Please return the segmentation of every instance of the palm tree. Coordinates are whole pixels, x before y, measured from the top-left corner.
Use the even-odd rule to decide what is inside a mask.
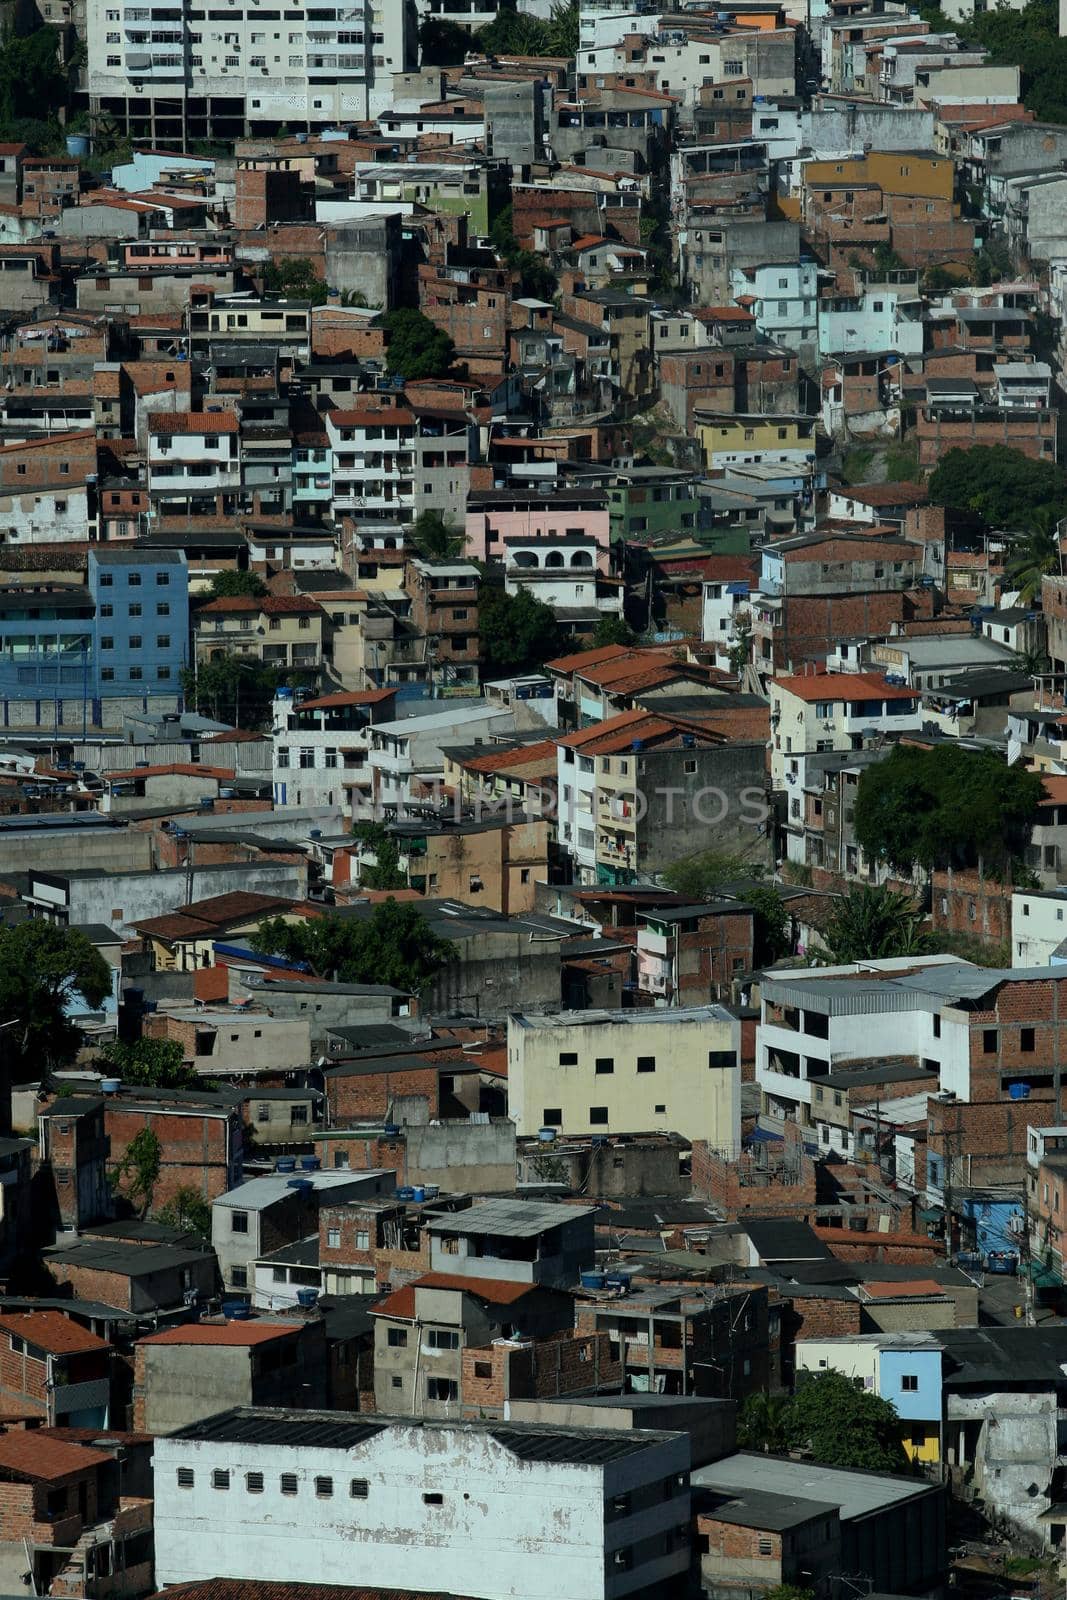
[[[747,1397],[738,1415],[737,1442],[739,1448],[760,1451],[770,1454],[787,1451],[789,1444],[788,1428],[789,1396],[755,1392]]]
[[[834,964],[920,953],[924,945],[923,929],[924,915],[909,895],[884,886],[855,885],[835,906],[820,931],[823,949],[813,955]]]
[[[466,535],[462,530],[449,524],[439,512],[432,510],[425,510],[416,517],[411,528],[411,540],[420,555],[427,560],[450,560],[460,556],[466,543]]]
[[[1012,586],[1018,589],[1020,601],[1028,605],[1041,596],[1041,577],[1058,570],[1060,561],[1059,518],[1052,507],[1040,507],[1032,512],[1024,531],[1014,537],[1005,568],[1005,574]]]

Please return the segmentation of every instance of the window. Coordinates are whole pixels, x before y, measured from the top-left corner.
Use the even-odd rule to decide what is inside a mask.
[[[367,1499],[369,1492],[368,1480],[361,1478],[353,1478],[350,1482],[350,1497],[357,1499]]]
[[[762,1556],[769,1556],[773,1554],[773,1542],[771,1538],[762,1536],[758,1538],[758,1553]]]
[[[613,1058],[597,1058],[595,1064],[595,1071],[597,1075],[611,1075],[614,1071],[614,1063]]]
[[[213,1469],[211,1477],[212,1487],[217,1490],[229,1491],[230,1486],[230,1473],[228,1469]]]
[[[401,1348],[406,1347],[408,1340],[408,1334],[405,1328],[390,1327],[387,1331],[387,1343],[389,1347],[396,1348]]]
[[[456,1331],[448,1329],[432,1329],[427,1330],[427,1344],[430,1349],[441,1350],[455,1350],[459,1348],[459,1336]]]
[[[654,1056],[637,1056],[636,1070],[639,1074],[656,1072],[656,1061]]]
[[[132,667],[129,672],[130,681],[141,681],[143,674],[143,669],[139,667]],[[131,645],[133,642],[131,639]]]
[[[179,1467],[176,1471],[176,1480],[178,1488],[189,1489],[194,1487],[195,1478],[193,1469],[186,1467]]]
[[[718,1069],[731,1068],[736,1065],[736,1056],[734,1051],[708,1051],[708,1063],[709,1069]]]
[[[314,747],[301,747],[299,750],[299,765],[301,769],[306,770],[313,769],[314,765]]]
[[[941,1019],[939,1015],[934,1015],[932,1019],[932,1032],[935,1039],[941,1038]]]
[[[902,1374],[901,1379],[901,1390],[904,1392],[917,1392],[919,1386],[917,1374]]]
[[[142,606],[138,603],[133,603],[128,606],[128,616],[132,618],[139,618],[142,614]]]
[[[443,1493],[423,1493],[423,1503],[427,1505],[436,1506],[443,1505]]]
[[[998,1037],[997,1030],[993,1029],[985,1029],[983,1032],[983,1053],[988,1054],[996,1054],[998,1043]]]
[[[548,1127],[560,1127],[562,1124],[562,1113],[561,1108],[544,1108],[542,1116],[542,1125]]]
[[[247,1212],[234,1210],[231,1214],[231,1233],[248,1234],[248,1216]]]
[[[232,1287],[236,1288],[243,1288],[247,1287],[247,1268],[243,1266],[234,1266],[231,1270]]]
[[[134,650],[138,650],[142,648],[142,636],[138,634],[131,634],[129,637],[129,647]]]
[[[338,1228],[332,1228],[327,1230],[327,1244],[329,1249],[336,1249],[340,1248],[341,1240],[341,1230]]]
[[[114,640],[113,636],[102,636],[100,640],[100,647],[102,651],[110,651],[114,649]]]
[[[604,1106],[595,1106],[590,1108],[589,1115],[589,1122],[593,1125],[607,1125],[609,1119],[608,1108]]]
[[[571,1052],[559,1052],[559,1066],[576,1066],[578,1063],[578,1057],[577,1053]]]
[[[296,1474],[292,1473],[284,1473],[280,1475],[280,1491],[283,1496],[296,1496],[298,1492],[298,1478]]]
[[[136,572],[131,572],[128,576],[127,582],[129,587],[137,587],[141,586],[142,579],[140,574]]]
[[[316,1498],[332,1498],[333,1494],[333,1478],[329,1476],[317,1476],[314,1480]]]
[[[1021,1052],[1032,1053],[1035,1048],[1035,1031],[1033,1027],[1022,1027],[1020,1031],[1020,1043],[1019,1047]]]
[[[163,601],[156,603],[156,613],[157,617],[169,616],[170,612],[169,602]]]
[[[99,587],[109,587],[113,586],[113,574],[104,572],[99,574]]]

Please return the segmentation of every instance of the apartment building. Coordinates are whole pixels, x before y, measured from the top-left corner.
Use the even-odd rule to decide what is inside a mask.
[[[193,643],[195,660],[200,664],[232,654],[258,660],[262,665],[311,671],[320,671],[324,659],[323,644],[325,616],[320,605],[308,597],[267,595],[263,597],[239,596],[211,601],[197,610],[193,620]]]
[[[256,1579],[269,1570],[275,1583],[371,1584],[416,1592],[450,1592],[493,1600],[506,1591],[534,1600],[581,1594],[593,1600],[661,1596],[682,1585],[689,1568],[689,1442],[686,1434],[522,1424],[462,1423],[303,1410],[287,1412],[237,1408],[156,1440],[154,1459],[156,1581],[162,1586],[221,1576]]]
[[[188,149],[195,140],[233,140],[251,134],[274,132],[282,124],[311,131],[375,116],[392,101],[392,73],[406,70],[415,57],[415,18],[408,8],[376,0],[337,0],[306,15],[240,3],[206,15],[185,1],[161,11],[150,6],[86,0],[87,81],[91,114],[112,118],[128,137]]]
[[[508,1018],[508,1109],[520,1137],[534,1135],[542,1128],[568,1134],[605,1134],[684,1131],[688,1138],[707,1141],[712,1147],[732,1149],[740,1143],[740,1021],[722,1006],[709,1005],[663,1010],[565,1012],[550,1016],[516,1011]]]
[[[865,737],[897,733],[915,733],[921,726],[921,696],[919,691],[890,681],[876,673],[812,673],[776,677],[770,684],[772,741],[771,760],[771,785],[774,790],[796,791],[796,813],[790,801],[790,814],[800,817],[800,796],[805,777],[804,756],[832,751],[861,751]]]
[[[160,519],[197,516],[223,516],[235,514],[239,506],[241,483],[240,444],[240,419],[235,409],[155,415],[148,419],[147,483],[151,518],[158,523]]]
[[[276,805],[340,805],[348,818],[370,814],[373,785],[369,756],[371,724],[392,715],[396,692],[389,689],[330,693],[320,696],[297,698],[293,690],[283,687],[276,694],[273,710],[273,792]]]

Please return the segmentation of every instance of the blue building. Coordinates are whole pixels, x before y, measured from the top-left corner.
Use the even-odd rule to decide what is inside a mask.
[[[93,651],[97,697],[105,700],[181,696],[180,674],[187,657],[189,626],[188,575],[183,551],[159,550],[135,544],[93,546],[88,557],[88,589],[95,609]]]
[[[127,545],[93,548],[89,555],[87,584],[46,581],[0,586],[0,727],[66,727],[74,730],[117,722],[122,710],[165,711],[181,709],[181,670],[187,658],[189,618],[187,566],[183,552]]]

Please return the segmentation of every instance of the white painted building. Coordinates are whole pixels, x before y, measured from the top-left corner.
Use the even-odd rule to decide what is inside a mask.
[[[425,803],[429,791],[444,775],[443,745],[491,743],[492,739],[514,731],[514,716],[502,707],[494,708],[483,701],[424,702],[430,709],[421,714],[374,726],[370,731],[370,761],[373,804],[377,812],[386,811],[404,815],[411,800]]]
[[[818,322],[818,264],[813,261],[775,262],[732,270],[730,285],[732,298],[751,297],[753,302],[749,308],[755,318],[761,335],[792,350],[816,344]]]
[[[786,675],[770,681],[772,747],[771,752],[771,788],[800,790],[802,779],[801,758],[808,753],[861,750],[865,739],[877,734],[917,732],[921,725],[921,699],[918,691],[890,683],[877,673],[815,673]]]
[[[273,798],[276,806],[340,806],[348,819],[370,816],[373,792],[373,776],[370,764],[370,710],[378,695],[377,691],[338,693],[297,700],[291,689],[282,688],[275,697],[272,716]]]
[[[690,1557],[689,1440],[684,1433],[437,1421],[346,1413],[237,1408],[157,1439],[154,1456],[156,1582],[162,1587],[217,1577],[317,1584],[456,1593],[491,1600],[590,1600],[661,1593],[686,1576]]]
[[[195,139],[236,137],[277,128],[280,124],[313,130],[374,117],[392,102],[392,75],[413,64],[416,46],[413,11],[394,0],[330,0],[314,9],[265,12],[252,0],[234,0],[221,10],[207,12],[184,0],[165,10],[114,0],[86,0],[87,81],[92,115],[108,114],[125,131],[147,133],[150,144],[167,137],[185,149]]]
[[[1046,889],[1025,890],[1015,889],[1011,896],[1011,958],[1013,968],[1028,968],[1062,964],[1067,957],[1057,958],[1056,952],[1067,938],[1067,887],[1054,887]]]

